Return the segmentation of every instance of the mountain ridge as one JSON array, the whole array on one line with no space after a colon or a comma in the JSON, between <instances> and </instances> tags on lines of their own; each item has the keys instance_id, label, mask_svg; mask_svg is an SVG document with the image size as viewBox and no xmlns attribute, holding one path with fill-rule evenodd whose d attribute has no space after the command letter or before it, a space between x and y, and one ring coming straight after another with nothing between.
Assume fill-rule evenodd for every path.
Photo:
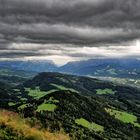
<instances>
[{"instance_id":1,"label":"mountain ridge","mask_svg":"<svg viewBox=\"0 0 140 140\"><path fill-rule=\"evenodd\" d=\"M0 68L3 69L5 68L15 70L22 70L28 72L37 72L35 73L44 72L58 72L71 74L78 75L86 75L95 76L100 77L98 76L106 77L110 77L127 78L131 78L135 79L140 78L139 76L140 74L140 60L136 58L119 58L117 59L109 58L107 59L92 59L81 61L69 62L66 64L62 66L58 66L56 65L51 61L44 61L46 60L40 61L36 61L38 62L32 61L1 61L0 64Z\"/></svg>"}]
</instances>

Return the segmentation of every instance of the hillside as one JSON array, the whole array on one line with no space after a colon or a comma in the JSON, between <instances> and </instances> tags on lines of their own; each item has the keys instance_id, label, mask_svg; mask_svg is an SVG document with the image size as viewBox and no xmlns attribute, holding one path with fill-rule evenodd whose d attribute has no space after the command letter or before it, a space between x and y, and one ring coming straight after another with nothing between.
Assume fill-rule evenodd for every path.
<instances>
[{"instance_id":1,"label":"hillside","mask_svg":"<svg viewBox=\"0 0 140 140\"><path fill-rule=\"evenodd\" d=\"M140 111L139 113L140 105L140 93L139 89L134 88L120 85L91 78L68 75L56 73L40 73L40 74L18 86L14 87L9 86L1 83L0 90L1 97L0 104L1 108L4 108L18 112L20 114L26 118L30 118L33 120L38 120L41 124L41 128L50 129L51 132L59 131L63 128L66 134L69 134L72 140L85 140L96 139L94 140L103 139L121 139L125 140L138 139L140 138Z\"/></svg>"},{"instance_id":2,"label":"hillside","mask_svg":"<svg viewBox=\"0 0 140 140\"><path fill-rule=\"evenodd\" d=\"M48 140L46 139L53 140L58 140L62 139L65 140L69 140L69 136L61 132L57 133L52 133L47 130L40 130L37 125L35 126L31 126L31 124L29 122L32 120L28 119L29 120L21 118L17 113L9 111L4 110L0 110L0 139L3 140L36 140Z\"/></svg>"},{"instance_id":3,"label":"hillside","mask_svg":"<svg viewBox=\"0 0 140 140\"><path fill-rule=\"evenodd\" d=\"M41 90L43 90L47 91L55 89L66 90L70 90L76 92L78 92L83 95L93 96L99 96L103 98L104 97L107 99L113 99L114 104L118 104L116 103L121 102L124 100L130 104L131 104L131 100L133 99L133 104L140 104L140 90L138 89L127 86L123 86L109 82L104 81L93 78L83 77L75 76L71 75L67 75L58 73L42 73L40 74L39 74L31 80L28 81L24 83L24 86L27 87L37 87L39 86ZM99 93L100 92L102 93Z\"/></svg>"},{"instance_id":4,"label":"hillside","mask_svg":"<svg viewBox=\"0 0 140 140\"><path fill-rule=\"evenodd\" d=\"M109 77L129 78L133 78L135 79L139 78L140 68L140 61L137 59L132 58L124 59L126 58L122 59L116 58L118 59L113 59L109 58L111 59L93 59L82 61L70 62L63 66L58 69L59 72L63 72L68 73L82 75L102 76Z\"/></svg>"},{"instance_id":5,"label":"hillside","mask_svg":"<svg viewBox=\"0 0 140 140\"><path fill-rule=\"evenodd\" d=\"M6 67L2 67L0 63L0 81L6 83L12 84L15 85L15 84L17 85L21 83L26 81L27 79L32 77L36 75L37 73L38 72L29 71L19 70L12 68Z\"/></svg>"},{"instance_id":6,"label":"hillside","mask_svg":"<svg viewBox=\"0 0 140 140\"><path fill-rule=\"evenodd\" d=\"M17 70L13 68L1 67L0 65L0 75L5 76L13 76L22 77L26 77L24 78L35 76L35 75L37 72L30 71L18 70Z\"/></svg>"}]
</instances>

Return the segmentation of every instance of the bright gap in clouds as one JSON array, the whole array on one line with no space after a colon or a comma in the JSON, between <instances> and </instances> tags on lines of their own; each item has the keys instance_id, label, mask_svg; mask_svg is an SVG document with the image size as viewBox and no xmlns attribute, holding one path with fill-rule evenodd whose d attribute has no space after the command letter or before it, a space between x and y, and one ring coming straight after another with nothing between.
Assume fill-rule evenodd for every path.
<instances>
[{"instance_id":1,"label":"bright gap in clouds","mask_svg":"<svg viewBox=\"0 0 140 140\"><path fill-rule=\"evenodd\" d=\"M35 57L25 57L25 60L39 60L37 61L44 60L50 60L54 62L57 66L61 66L67 64L65 63L77 61L84 60L83 58L79 58L77 57L75 58L67 56L51 55L53 56L48 56L44 57L46 56L41 57L43 56L37 57L33 56Z\"/></svg>"},{"instance_id":2,"label":"bright gap in clouds","mask_svg":"<svg viewBox=\"0 0 140 140\"><path fill-rule=\"evenodd\" d=\"M84 60L88 59L103 58L117 58L130 57L134 57L139 58L140 56L140 41L137 41L131 45L125 46L104 46L96 47L82 46L84 47L74 45L62 44L43 44L23 43L15 43L9 44L8 49L6 50L0 50L0 53L7 53L9 50L9 54L10 52L12 57L12 53L16 53L17 51L17 55L14 59L18 60L19 59L24 59L19 56L18 57L18 53L24 52L25 54L25 56L23 56L25 60L51 60L58 65L63 65L67 63L67 62ZM4 58L7 59L11 59L9 58ZM31 56L30 54L31 52Z\"/></svg>"}]
</instances>

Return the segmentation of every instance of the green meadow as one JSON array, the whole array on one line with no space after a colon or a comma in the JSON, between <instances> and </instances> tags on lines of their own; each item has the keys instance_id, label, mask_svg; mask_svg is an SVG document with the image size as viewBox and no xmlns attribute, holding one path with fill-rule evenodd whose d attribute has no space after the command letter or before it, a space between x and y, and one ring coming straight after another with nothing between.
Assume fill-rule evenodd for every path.
<instances>
[{"instance_id":1,"label":"green meadow","mask_svg":"<svg viewBox=\"0 0 140 140\"><path fill-rule=\"evenodd\" d=\"M50 94L58 90L53 89L55 90L45 91L40 91L40 89L39 88L33 89L29 88L25 88L25 90L29 93L27 94L35 99L39 99L43 97L48 94Z\"/></svg>"},{"instance_id":2,"label":"green meadow","mask_svg":"<svg viewBox=\"0 0 140 140\"><path fill-rule=\"evenodd\" d=\"M52 111L52 112L58 107L54 104L42 103L44 104L39 105L37 111L37 112L44 111Z\"/></svg>"},{"instance_id":3,"label":"green meadow","mask_svg":"<svg viewBox=\"0 0 140 140\"><path fill-rule=\"evenodd\" d=\"M116 91L114 91L111 89L105 88L107 89L98 89L96 90L96 94L101 95L107 94L111 94L114 95Z\"/></svg>"},{"instance_id":4,"label":"green meadow","mask_svg":"<svg viewBox=\"0 0 140 140\"><path fill-rule=\"evenodd\" d=\"M93 122L90 122L83 118L79 118L81 119L76 119L75 122L77 124L87 128L91 130L93 130L97 132L100 132L98 131L103 132L104 131L104 127Z\"/></svg>"},{"instance_id":5,"label":"green meadow","mask_svg":"<svg viewBox=\"0 0 140 140\"><path fill-rule=\"evenodd\" d=\"M11 106L13 106L17 104L13 102L9 102L8 105Z\"/></svg>"},{"instance_id":6,"label":"green meadow","mask_svg":"<svg viewBox=\"0 0 140 140\"><path fill-rule=\"evenodd\" d=\"M140 127L140 124L138 123L137 122L137 117L135 115L122 111L114 110L116 109L105 108L106 112L108 112L111 116L115 116L115 118L125 123L130 123L134 125L135 126Z\"/></svg>"}]
</instances>

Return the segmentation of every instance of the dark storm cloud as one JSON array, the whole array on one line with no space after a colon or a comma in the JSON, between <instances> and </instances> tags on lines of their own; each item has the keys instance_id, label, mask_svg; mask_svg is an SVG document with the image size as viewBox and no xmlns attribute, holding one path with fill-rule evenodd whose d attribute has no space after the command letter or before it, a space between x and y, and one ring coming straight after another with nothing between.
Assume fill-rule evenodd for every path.
<instances>
[{"instance_id":1,"label":"dark storm cloud","mask_svg":"<svg viewBox=\"0 0 140 140\"><path fill-rule=\"evenodd\" d=\"M6 50L4 49L0 51L0 58L20 58L27 57L42 56L47 56L45 55L49 56L53 54L48 52L45 53L41 52L37 52L37 49L36 51L34 50L27 50L29 51L25 50L21 50L23 49L17 50L15 50L11 49L13 50L8 49Z\"/></svg>"},{"instance_id":2,"label":"dark storm cloud","mask_svg":"<svg viewBox=\"0 0 140 140\"><path fill-rule=\"evenodd\" d=\"M24 48L13 48L14 52L10 48L12 43L19 43L48 44L62 44L63 47L58 47L63 53L61 54L67 55L72 57L76 57L76 54L69 54L63 50L68 47L71 48L70 44L78 47L82 47L85 45L92 47L93 46L104 46L112 44L119 45L136 40L140 38L140 0L0 0L0 53L1 57L12 57L12 55L16 57L45 55L45 54L35 52L36 50L41 51L46 49L51 50L50 48L38 46L34 47L29 46ZM90 55L88 54L82 54L77 52L77 56L84 55ZM4 52L4 50L9 50L9 52ZM51 55L47 51L46 55L47 55ZM117 45L116 48L111 49L117 49ZM52 51L56 52L55 50Z\"/></svg>"},{"instance_id":3,"label":"dark storm cloud","mask_svg":"<svg viewBox=\"0 0 140 140\"><path fill-rule=\"evenodd\" d=\"M140 35L140 10L139 12L140 6L140 1L138 0L103 0L44 0L0 0L0 32L7 36L12 40L19 36L21 36L32 40L32 41L53 42L67 43L92 44L100 42L104 43L117 43L125 41L132 39L137 39ZM107 35L103 33L108 31ZM81 32L80 30L84 30Z\"/></svg>"}]
</instances>

